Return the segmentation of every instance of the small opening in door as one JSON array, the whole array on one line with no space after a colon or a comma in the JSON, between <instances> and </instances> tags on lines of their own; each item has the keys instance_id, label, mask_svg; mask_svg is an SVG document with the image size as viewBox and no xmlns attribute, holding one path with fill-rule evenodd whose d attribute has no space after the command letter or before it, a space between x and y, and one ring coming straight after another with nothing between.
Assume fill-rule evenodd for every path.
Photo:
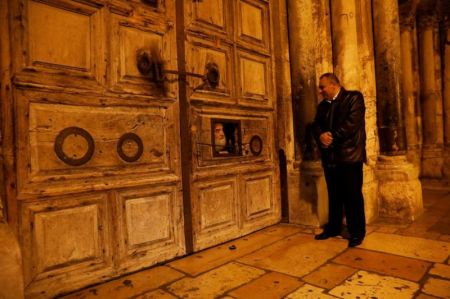
<instances>
[{"instance_id":1,"label":"small opening in door","mask_svg":"<svg viewBox=\"0 0 450 299\"><path fill-rule=\"evenodd\" d=\"M159 7L158 6L158 1L160 0L141 0L145 3L155 8Z\"/></svg>"},{"instance_id":2,"label":"small opening in door","mask_svg":"<svg viewBox=\"0 0 450 299\"><path fill-rule=\"evenodd\" d=\"M241 125L239 120L220 119L211 119L211 140L213 155L214 157L229 156L242 156L241 130L240 129Z\"/></svg>"}]
</instances>

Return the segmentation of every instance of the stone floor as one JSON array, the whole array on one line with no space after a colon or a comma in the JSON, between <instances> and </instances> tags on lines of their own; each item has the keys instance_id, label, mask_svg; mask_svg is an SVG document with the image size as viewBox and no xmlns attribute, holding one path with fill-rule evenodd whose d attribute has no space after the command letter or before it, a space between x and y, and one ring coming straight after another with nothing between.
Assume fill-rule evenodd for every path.
<instances>
[{"instance_id":1,"label":"stone floor","mask_svg":"<svg viewBox=\"0 0 450 299\"><path fill-rule=\"evenodd\" d=\"M273 226L247 236L183 258L71 294L64 298L259 298L368 298L373 299L396 298L450 298L450 191L438 190L424 190L425 213L416 221L408 225L396 225L378 222L368 226L368 233L362 245L356 248L347 248L347 241L341 238L334 238L323 241L316 241L313 237L319 230L306 227L283 224Z\"/></svg>"}]
</instances>

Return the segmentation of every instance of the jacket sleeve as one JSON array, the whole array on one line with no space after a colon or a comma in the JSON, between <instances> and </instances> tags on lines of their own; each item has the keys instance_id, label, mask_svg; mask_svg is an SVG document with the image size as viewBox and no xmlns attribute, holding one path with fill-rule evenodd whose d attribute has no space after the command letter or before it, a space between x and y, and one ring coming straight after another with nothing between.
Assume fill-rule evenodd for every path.
<instances>
[{"instance_id":1,"label":"jacket sleeve","mask_svg":"<svg viewBox=\"0 0 450 299\"><path fill-rule=\"evenodd\" d=\"M363 96L360 92L358 92L351 96L350 108L349 109L348 114L344 121L336 128L332 132L333 138L340 139L344 139L356 133L359 128L364 125L365 109L364 101Z\"/></svg>"}]
</instances>

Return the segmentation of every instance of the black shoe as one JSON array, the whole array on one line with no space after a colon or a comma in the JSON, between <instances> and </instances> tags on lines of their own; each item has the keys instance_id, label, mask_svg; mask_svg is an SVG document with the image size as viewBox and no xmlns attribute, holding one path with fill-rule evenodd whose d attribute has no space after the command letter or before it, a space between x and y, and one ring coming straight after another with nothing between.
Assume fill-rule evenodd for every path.
<instances>
[{"instance_id":1,"label":"black shoe","mask_svg":"<svg viewBox=\"0 0 450 299\"><path fill-rule=\"evenodd\" d=\"M325 232L325 231L317 235L315 235L315 240L323 240L333 237L340 235L337 233L333 233Z\"/></svg>"},{"instance_id":2,"label":"black shoe","mask_svg":"<svg viewBox=\"0 0 450 299\"><path fill-rule=\"evenodd\" d=\"M362 244L363 240L363 238L357 237L351 237L349 240L348 247L355 247L361 244Z\"/></svg>"}]
</instances>

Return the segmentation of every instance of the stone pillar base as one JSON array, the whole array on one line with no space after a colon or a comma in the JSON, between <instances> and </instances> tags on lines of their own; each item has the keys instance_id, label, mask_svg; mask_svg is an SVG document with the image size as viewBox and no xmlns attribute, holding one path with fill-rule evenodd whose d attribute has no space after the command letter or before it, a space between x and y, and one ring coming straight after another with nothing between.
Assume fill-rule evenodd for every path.
<instances>
[{"instance_id":1,"label":"stone pillar base","mask_svg":"<svg viewBox=\"0 0 450 299\"><path fill-rule=\"evenodd\" d=\"M441 148L433 146L434 147L424 146L422 152L422 163L421 176L425 178L438 178L436 179L442 178L443 174L443 164L444 166L443 152Z\"/></svg>"},{"instance_id":2,"label":"stone pillar base","mask_svg":"<svg viewBox=\"0 0 450 299\"><path fill-rule=\"evenodd\" d=\"M364 164L363 173L363 186L362 190L364 198L365 213L366 219L366 223L370 223L374 221L378 217L379 213L378 196L378 182L376 177L375 170L373 166Z\"/></svg>"},{"instance_id":3,"label":"stone pillar base","mask_svg":"<svg viewBox=\"0 0 450 299\"><path fill-rule=\"evenodd\" d=\"M295 175L289 176L289 196L290 200L289 217L289 222L292 223L318 227L325 224L328 220L328 196L325 179L320 161L304 161L301 165L299 173Z\"/></svg>"},{"instance_id":4,"label":"stone pillar base","mask_svg":"<svg viewBox=\"0 0 450 299\"><path fill-rule=\"evenodd\" d=\"M408 145L407 154L406 153L407 159L407 160L420 169L421 167L422 155L422 151L420 145Z\"/></svg>"},{"instance_id":5,"label":"stone pillar base","mask_svg":"<svg viewBox=\"0 0 450 299\"><path fill-rule=\"evenodd\" d=\"M379 210L379 217L399 223L406 223L415 220L423 211L422 191L421 184L418 178L419 173L417 167L407 161L405 156L379 156L377 171L379 187L379 197L380 201Z\"/></svg>"},{"instance_id":6,"label":"stone pillar base","mask_svg":"<svg viewBox=\"0 0 450 299\"><path fill-rule=\"evenodd\" d=\"M20 249L16 238L8 224L0 221L0 263L1 267L0 276L0 298L9 299L24 298L24 290L22 266Z\"/></svg>"}]
</instances>

